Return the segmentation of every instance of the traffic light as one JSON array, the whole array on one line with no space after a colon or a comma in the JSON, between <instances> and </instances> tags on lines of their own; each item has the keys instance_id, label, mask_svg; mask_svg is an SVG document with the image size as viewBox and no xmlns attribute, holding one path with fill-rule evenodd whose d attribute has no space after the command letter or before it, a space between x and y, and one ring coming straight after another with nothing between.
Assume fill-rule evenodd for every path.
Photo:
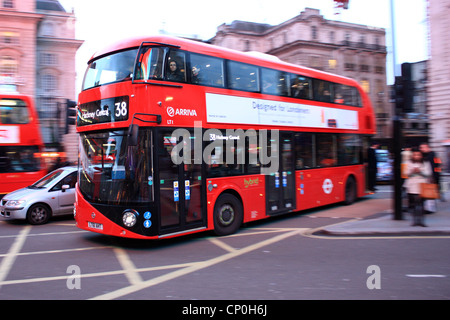
<instances>
[{"instance_id":1,"label":"traffic light","mask_svg":"<svg viewBox=\"0 0 450 320\"><path fill-rule=\"evenodd\" d=\"M396 114L400 114L403 110L404 106L404 88L403 79L400 75L395 77L394 90L394 96L395 102Z\"/></svg>"},{"instance_id":2,"label":"traffic light","mask_svg":"<svg viewBox=\"0 0 450 320\"><path fill-rule=\"evenodd\" d=\"M77 114L76 110L77 104L76 102L72 100L66 99L66 113L65 130L65 134L68 134L69 132L69 125L75 125L76 121L76 114Z\"/></svg>"},{"instance_id":3,"label":"traffic light","mask_svg":"<svg viewBox=\"0 0 450 320\"><path fill-rule=\"evenodd\" d=\"M394 91L395 99L396 110L397 114L404 113L408 113L413 112L413 107L414 85L412 79L411 67L411 63L404 63L401 65L402 75L395 77Z\"/></svg>"},{"instance_id":4,"label":"traffic light","mask_svg":"<svg viewBox=\"0 0 450 320\"><path fill-rule=\"evenodd\" d=\"M408 113L413 112L413 103L414 89L414 85L412 80L411 63L403 63L401 66L402 73L403 87L403 111L404 113Z\"/></svg>"}]
</instances>

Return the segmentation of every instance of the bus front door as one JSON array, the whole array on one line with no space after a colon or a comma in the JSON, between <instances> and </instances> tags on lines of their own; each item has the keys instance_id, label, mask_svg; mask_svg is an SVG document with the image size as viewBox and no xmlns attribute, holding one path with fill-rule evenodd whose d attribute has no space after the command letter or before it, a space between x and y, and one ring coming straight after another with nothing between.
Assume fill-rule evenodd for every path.
<instances>
[{"instance_id":1,"label":"bus front door","mask_svg":"<svg viewBox=\"0 0 450 320\"><path fill-rule=\"evenodd\" d=\"M194 145L194 137L183 142L183 137L176 137L172 135L172 131L163 130L157 134L157 142L155 145L158 161L158 169L159 181L157 181L159 188L160 234L165 235L191 229L202 228L206 226L206 220L201 208L201 199L203 184L201 164L194 164L194 153L192 152L191 161L186 163L183 160L180 164L180 159L172 159L172 149L177 156L183 156L182 146L187 147L192 143L192 151Z\"/></svg>"},{"instance_id":2,"label":"bus front door","mask_svg":"<svg viewBox=\"0 0 450 320\"><path fill-rule=\"evenodd\" d=\"M271 146L271 152L278 153L279 159L278 169L276 171L266 175L266 199L267 215L274 215L288 212L295 209L295 178L294 157L293 138L291 133L283 132L279 132L279 136L278 139L271 138L270 144Z\"/></svg>"}]
</instances>

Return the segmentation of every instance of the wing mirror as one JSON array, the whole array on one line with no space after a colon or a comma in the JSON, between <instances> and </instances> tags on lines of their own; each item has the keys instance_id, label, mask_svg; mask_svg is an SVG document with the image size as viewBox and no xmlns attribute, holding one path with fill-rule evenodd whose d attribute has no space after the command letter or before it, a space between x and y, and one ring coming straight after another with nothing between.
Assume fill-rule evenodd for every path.
<instances>
[{"instance_id":1,"label":"wing mirror","mask_svg":"<svg viewBox=\"0 0 450 320\"><path fill-rule=\"evenodd\" d=\"M138 142L138 137L139 125L135 124L130 124L129 128L128 129L128 146L137 146Z\"/></svg>"}]
</instances>

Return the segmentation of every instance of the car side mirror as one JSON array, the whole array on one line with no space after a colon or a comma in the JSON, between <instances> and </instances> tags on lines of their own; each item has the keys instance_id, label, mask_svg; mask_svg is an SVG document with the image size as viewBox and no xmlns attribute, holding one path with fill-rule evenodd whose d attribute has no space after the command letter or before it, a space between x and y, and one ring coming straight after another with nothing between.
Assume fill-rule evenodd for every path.
<instances>
[{"instance_id":1,"label":"car side mirror","mask_svg":"<svg viewBox=\"0 0 450 320\"><path fill-rule=\"evenodd\" d=\"M66 184L64 185L62 185L61 190L63 192L64 192L71 187L69 186L71 185Z\"/></svg>"}]
</instances>

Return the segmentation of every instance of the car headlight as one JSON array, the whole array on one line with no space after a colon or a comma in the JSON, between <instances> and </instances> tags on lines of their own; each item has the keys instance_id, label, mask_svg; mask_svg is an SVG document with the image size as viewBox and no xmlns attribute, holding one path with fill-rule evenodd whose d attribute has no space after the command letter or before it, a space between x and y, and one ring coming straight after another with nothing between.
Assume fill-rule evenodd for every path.
<instances>
[{"instance_id":1,"label":"car headlight","mask_svg":"<svg viewBox=\"0 0 450 320\"><path fill-rule=\"evenodd\" d=\"M9 200L6 204L7 207L23 207L26 202L25 200Z\"/></svg>"}]
</instances>

